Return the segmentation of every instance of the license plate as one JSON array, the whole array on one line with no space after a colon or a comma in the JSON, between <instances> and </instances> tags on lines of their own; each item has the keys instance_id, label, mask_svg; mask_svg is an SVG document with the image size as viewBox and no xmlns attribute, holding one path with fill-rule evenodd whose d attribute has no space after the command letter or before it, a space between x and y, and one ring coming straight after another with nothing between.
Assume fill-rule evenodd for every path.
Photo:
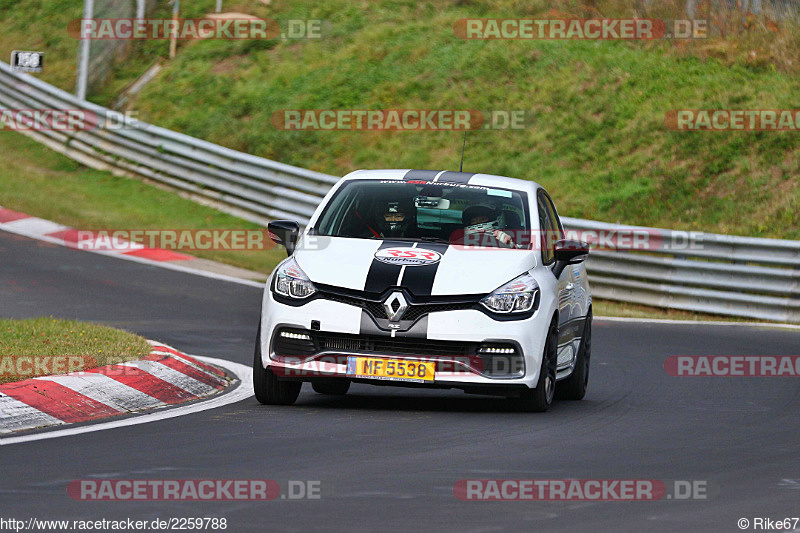
<instances>
[{"instance_id":1,"label":"license plate","mask_svg":"<svg viewBox=\"0 0 800 533\"><path fill-rule=\"evenodd\" d=\"M398 359L365 357L348 356L346 372L347 376L421 383L434 381L435 367L435 362L424 362Z\"/></svg>"}]
</instances>

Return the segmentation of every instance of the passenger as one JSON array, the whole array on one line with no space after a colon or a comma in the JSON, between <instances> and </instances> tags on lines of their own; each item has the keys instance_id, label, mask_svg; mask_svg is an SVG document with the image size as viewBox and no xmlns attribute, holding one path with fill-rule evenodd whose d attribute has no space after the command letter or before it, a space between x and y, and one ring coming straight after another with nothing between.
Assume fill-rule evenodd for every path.
<instances>
[{"instance_id":1,"label":"passenger","mask_svg":"<svg viewBox=\"0 0 800 533\"><path fill-rule=\"evenodd\" d=\"M495 206L488 204L479 204L468 207L462 212L462 222L464 226L464 237L466 241L482 235L490 235L501 244L507 247L515 247L515 243L510 235L504 231L506 229L505 216L502 210Z\"/></svg>"}]
</instances>

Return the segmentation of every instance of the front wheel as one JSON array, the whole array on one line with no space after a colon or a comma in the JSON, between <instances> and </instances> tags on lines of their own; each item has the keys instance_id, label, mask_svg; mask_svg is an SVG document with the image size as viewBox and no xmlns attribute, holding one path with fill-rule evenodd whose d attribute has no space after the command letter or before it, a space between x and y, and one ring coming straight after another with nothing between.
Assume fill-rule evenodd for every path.
<instances>
[{"instance_id":1,"label":"front wheel","mask_svg":"<svg viewBox=\"0 0 800 533\"><path fill-rule=\"evenodd\" d=\"M555 323L551 324L544 350L542 360L538 381L535 389L525 389L521 394L517 401L518 405L521 410L529 412L544 412L548 410L552 403L555 394L557 361L557 343L558 335Z\"/></svg>"},{"instance_id":2,"label":"front wheel","mask_svg":"<svg viewBox=\"0 0 800 533\"><path fill-rule=\"evenodd\" d=\"M270 368L264 368L262 363L261 342L261 329L259 320L259 326L254 353L253 372L253 380L254 390L256 398L260 403L268 405L290 405L294 404L299 395L302 386L302 382L287 381L281 381Z\"/></svg>"}]
</instances>

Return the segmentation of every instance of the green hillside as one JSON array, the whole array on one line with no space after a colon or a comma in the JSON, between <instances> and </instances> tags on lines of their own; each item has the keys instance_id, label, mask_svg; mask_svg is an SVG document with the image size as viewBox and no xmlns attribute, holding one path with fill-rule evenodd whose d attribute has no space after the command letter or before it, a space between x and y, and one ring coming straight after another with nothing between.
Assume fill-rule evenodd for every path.
<instances>
[{"instance_id":1,"label":"green hillside","mask_svg":"<svg viewBox=\"0 0 800 533\"><path fill-rule=\"evenodd\" d=\"M256 155L337 175L359 168L457 168L461 141L460 132L281 131L271 125L272 114L281 109L459 109L530 110L537 120L526 130L472 132L468 137L465 169L537 180L550 190L564 215L653 226L800 239L799 132L676 132L664 128L664 116L671 109L793 109L800 100L800 84L797 80L797 32L787 23L777 31L765 20L754 20L737 33L712 20L712 38L694 42L531 41L527 40L465 41L454 36L453 23L463 17L630 16L629 2L532 2L463 0L430 2L398 1L353 2L338 0L322 2L274 0L266 5L261 2L225 2L226 10L279 19L323 19L323 39L286 41L183 41L177 58L130 104L145 120ZM167 54L167 42L137 43L107 86L91 98L106 105L154 59ZM71 89L70 69L74 61L66 33L37 31L54 69L43 78ZM21 32L24 7L38 6L42 19L58 28L76 15L52 9L69 3L56 0L21 0L17 9L4 7L10 21L6 32ZM213 1L183 2L182 17L197 17L213 10ZM668 11L645 14L666 17ZM11 46L7 35L0 43Z\"/></svg>"},{"instance_id":2,"label":"green hillside","mask_svg":"<svg viewBox=\"0 0 800 533\"><path fill-rule=\"evenodd\" d=\"M671 42L650 44L588 41L465 41L454 36L453 22L465 16L536 16L537 4L523 11L502 7L513 2L373 2L360 5L349 2L292 2L275 0L269 11L272 17L325 19L324 39L275 42L231 41L195 42L183 48L179 56L134 103L147 120L250 153L337 175L359 168L457 168L461 137L458 132L280 131L271 125L273 112L283 109L529 109L537 116L535 126L523 131L480 131L469 134L465 169L537 180L551 191L565 214L576 217L677 228L800 239L799 132L676 132L664 128L664 115L670 109L793 109L800 100L800 86L795 75L768 64L703 57L702 53L687 53Z\"/></svg>"}]
</instances>

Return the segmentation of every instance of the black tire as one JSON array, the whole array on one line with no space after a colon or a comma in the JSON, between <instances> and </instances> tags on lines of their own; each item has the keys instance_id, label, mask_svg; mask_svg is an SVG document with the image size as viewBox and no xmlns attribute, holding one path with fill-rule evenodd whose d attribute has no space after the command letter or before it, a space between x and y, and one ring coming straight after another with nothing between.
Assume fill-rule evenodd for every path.
<instances>
[{"instance_id":1,"label":"black tire","mask_svg":"<svg viewBox=\"0 0 800 533\"><path fill-rule=\"evenodd\" d=\"M591 353L592 312L590 311L586 318L583 335L579 347L574 370L570 377L562 381L558 385L558 398L571 401L583 400L588 386Z\"/></svg>"},{"instance_id":2,"label":"black tire","mask_svg":"<svg viewBox=\"0 0 800 533\"><path fill-rule=\"evenodd\" d=\"M346 379L338 379L334 381L318 382L312 382L312 387L314 391L320 394L336 396L343 396L348 392L350 385L350 380Z\"/></svg>"},{"instance_id":3,"label":"black tire","mask_svg":"<svg viewBox=\"0 0 800 533\"><path fill-rule=\"evenodd\" d=\"M548 410L554 400L556 381L557 352L558 332L555 320L550 327L544 350L539 378L535 389L525 389L517 400L517 405L521 410L529 412L544 412Z\"/></svg>"},{"instance_id":4,"label":"black tire","mask_svg":"<svg viewBox=\"0 0 800 533\"><path fill-rule=\"evenodd\" d=\"M256 399L261 403L267 405L290 405L294 404L299 395L302 386L302 382L288 381L281 381L269 367L265 368L262 366L261 341L261 329L259 320L259 325L254 354L253 373L253 383Z\"/></svg>"}]
</instances>

